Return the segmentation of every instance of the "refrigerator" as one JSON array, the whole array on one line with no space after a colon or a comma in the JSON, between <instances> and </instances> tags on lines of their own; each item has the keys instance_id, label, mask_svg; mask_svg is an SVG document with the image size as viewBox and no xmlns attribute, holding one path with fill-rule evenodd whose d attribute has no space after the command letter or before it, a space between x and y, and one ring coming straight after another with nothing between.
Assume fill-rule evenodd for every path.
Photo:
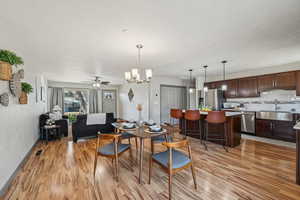
<instances>
[{"instance_id":1,"label":"refrigerator","mask_svg":"<svg viewBox=\"0 0 300 200\"><path fill-rule=\"evenodd\" d=\"M224 91L223 91L219 89L209 89L208 91L204 93L204 106L212 109L213 110L221 110L223 108L223 104L225 101L224 95Z\"/></svg>"}]
</instances>

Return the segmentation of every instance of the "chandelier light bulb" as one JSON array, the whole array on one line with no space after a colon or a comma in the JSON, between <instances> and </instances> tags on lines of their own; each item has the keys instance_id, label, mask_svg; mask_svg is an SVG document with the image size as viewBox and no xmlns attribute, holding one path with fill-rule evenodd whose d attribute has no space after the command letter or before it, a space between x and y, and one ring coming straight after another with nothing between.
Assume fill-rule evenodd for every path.
<instances>
[{"instance_id":1,"label":"chandelier light bulb","mask_svg":"<svg viewBox=\"0 0 300 200\"><path fill-rule=\"evenodd\" d=\"M139 69L136 68L132 69L132 70L131 74L132 72L132 77L136 79L137 79L138 74L138 70Z\"/></svg>"},{"instance_id":2,"label":"chandelier light bulb","mask_svg":"<svg viewBox=\"0 0 300 200\"><path fill-rule=\"evenodd\" d=\"M125 80L128 81L131 79L131 73L129 72L125 72Z\"/></svg>"},{"instance_id":3,"label":"chandelier light bulb","mask_svg":"<svg viewBox=\"0 0 300 200\"><path fill-rule=\"evenodd\" d=\"M146 72L145 70L147 80L151 79L152 77L152 69L146 69Z\"/></svg>"}]
</instances>

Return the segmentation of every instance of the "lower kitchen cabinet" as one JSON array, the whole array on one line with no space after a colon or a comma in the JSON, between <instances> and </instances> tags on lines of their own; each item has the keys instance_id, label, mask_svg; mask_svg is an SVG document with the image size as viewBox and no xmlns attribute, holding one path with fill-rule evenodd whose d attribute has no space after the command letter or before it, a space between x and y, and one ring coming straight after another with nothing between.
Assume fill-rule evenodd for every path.
<instances>
[{"instance_id":1,"label":"lower kitchen cabinet","mask_svg":"<svg viewBox=\"0 0 300 200\"><path fill-rule=\"evenodd\" d=\"M272 135L272 125L270 120L256 119L256 136L264 137L268 137L269 139Z\"/></svg>"},{"instance_id":2,"label":"lower kitchen cabinet","mask_svg":"<svg viewBox=\"0 0 300 200\"><path fill-rule=\"evenodd\" d=\"M295 123L294 122L284 121L272 121L272 138L277 139L293 142L297 141L296 140L296 133L293 127Z\"/></svg>"},{"instance_id":3,"label":"lower kitchen cabinet","mask_svg":"<svg viewBox=\"0 0 300 200\"><path fill-rule=\"evenodd\" d=\"M263 137L287 141L291 142L295 142L296 140L296 134L294 129L293 128L293 127L295 123L294 121L276 121L272 120L256 119L256 136Z\"/></svg>"}]
</instances>

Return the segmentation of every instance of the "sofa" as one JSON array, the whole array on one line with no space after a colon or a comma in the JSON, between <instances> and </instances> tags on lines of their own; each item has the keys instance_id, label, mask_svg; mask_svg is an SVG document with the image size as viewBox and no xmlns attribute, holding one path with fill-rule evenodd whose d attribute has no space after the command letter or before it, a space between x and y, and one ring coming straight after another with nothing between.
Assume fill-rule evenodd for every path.
<instances>
[{"instance_id":1,"label":"sofa","mask_svg":"<svg viewBox=\"0 0 300 200\"><path fill-rule=\"evenodd\" d=\"M78 139L83 138L92 138L97 136L98 131L102 132L103 133L110 133L114 132L114 126L112 126L112 123L116 122L116 120L113 113L106 113L106 122L105 124L87 125L87 115L79 115L77 116L77 120L72 124L72 128L73 142L75 142L76 143Z\"/></svg>"}]
</instances>

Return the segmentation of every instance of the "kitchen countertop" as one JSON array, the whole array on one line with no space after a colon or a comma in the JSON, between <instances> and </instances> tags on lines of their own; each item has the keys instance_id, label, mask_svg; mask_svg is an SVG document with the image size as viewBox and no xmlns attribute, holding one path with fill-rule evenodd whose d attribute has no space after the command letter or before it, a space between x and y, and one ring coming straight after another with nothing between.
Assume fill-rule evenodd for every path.
<instances>
[{"instance_id":1,"label":"kitchen countertop","mask_svg":"<svg viewBox=\"0 0 300 200\"><path fill-rule=\"evenodd\" d=\"M280 111L268 110L245 110L241 109L243 110L237 109L225 109L227 108L221 110L226 110L234 112L288 112L294 114L300 114L300 111L284 111L278 110Z\"/></svg>"},{"instance_id":2,"label":"kitchen countertop","mask_svg":"<svg viewBox=\"0 0 300 200\"><path fill-rule=\"evenodd\" d=\"M229 111L225 111L226 118L227 117L242 115L242 112L238 111L231 112ZM199 111L201 115L208 115L208 112L204 111ZM185 110L183 110L183 113L185 113Z\"/></svg>"},{"instance_id":3,"label":"kitchen countertop","mask_svg":"<svg viewBox=\"0 0 300 200\"><path fill-rule=\"evenodd\" d=\"M225 112L226 117L235 116L242 115L242 113L240 112ZM200 111L200 114L205 115L209 114L207 113L209 112Z\"/></svg>"},{"instance_id":4,"label":"kitchen countertop","mask_svg":"<svg viewBox=\"0 0 300 200\"><path fill-rule=\"evenodd\" d=\"M293 128L297 130L300 130L300 122L298 122Z\"/></svg>"}]
</instances>

